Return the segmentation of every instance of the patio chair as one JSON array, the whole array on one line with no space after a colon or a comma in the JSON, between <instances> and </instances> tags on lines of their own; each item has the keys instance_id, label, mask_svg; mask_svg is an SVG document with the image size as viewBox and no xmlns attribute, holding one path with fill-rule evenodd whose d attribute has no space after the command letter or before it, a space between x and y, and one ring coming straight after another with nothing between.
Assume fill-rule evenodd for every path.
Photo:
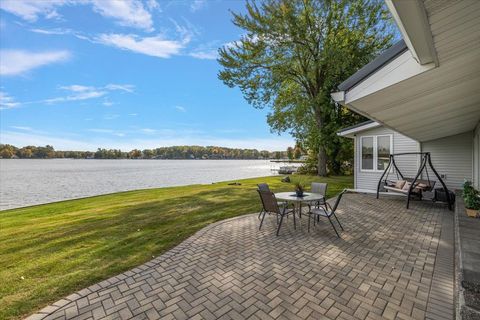
<instances>
[{"instance_id":1,"label":"patio chair","mask_svg":"<svg viewBox=\"0 0 480 320\"><path fill-rule=\"evenodd\" d=\"M257 185L259 191L271 192L271 191L268 184L266 183L261 183ZM277 202L279 207L282 208L291 205L284 201L280 201L278 202ZM263 212L264 212L262 207L262 211L260 211L258 218L259 220L261 217Z\"/></svg>"},{"instance_id":2,"label":"patio chair","mask_svg":"<svg viewBox=\"0 0 480 320\"><path fill-rule=\"evenodd\" d=\"M262 204L263 208L262 213L263 213L260 224L259 229L260 231L265 217L266 213L272 213L276 214L277 221L278 225L276 234L278 237L283 220L283 218L289 214L293 214L294 227L296 230L296 221L294 211L293 209L288 209L287 205L281 209L277 201L275 196L273 192L268 191L256 190L259 194Z\"/></svg>"},{"instance_id":3,"label":"patio chair","mask_svg":"<svg viewBox=\"0 0 480 320\"><path fill-rule=\"evenodd\" d=\"M310 230L310 219L313 215L314 227L315 225L315 220L321 216L323 217L327 217L334 230L338 237L340 237L340 236L331 218L333 216L339 225L342 230L344 230L343 227L337 217L335 213L341 200L344 193L346 193L346 189L338 195L334 205L333 208L329 207L330 208L324 207L326 208L320 207L322 206L311 208L313 207L309 207L309 213L308 211L309 216L308 223L308 233Z\"/></svg>"},{"instance_id":4,"label":"patio chair","mask_svg":"<svg viewBox=\"0 0 480 320\"><path fill-rule=\"evenodd\" d=\"M316 206L314 207L319 208L320 206L324 206L326 210L327 209L331 208L331 207L325 199L327 190L327 183L319 183L313 182L311 185L311 192L321 194L325 197L321 200L315 201L310 205Z\"/></svg>"},{"instance_id":5,"label":"patio chair","mask_svg":"<svg viewBox=\"0 0 480 320\"><path fill-rule=\"evenodd\" d=\"M256 186L258 186L258 190L262 191L266 191L270 192L271 191L268 184L266 183L261 183Z\"/></svg>"}]
</instances>

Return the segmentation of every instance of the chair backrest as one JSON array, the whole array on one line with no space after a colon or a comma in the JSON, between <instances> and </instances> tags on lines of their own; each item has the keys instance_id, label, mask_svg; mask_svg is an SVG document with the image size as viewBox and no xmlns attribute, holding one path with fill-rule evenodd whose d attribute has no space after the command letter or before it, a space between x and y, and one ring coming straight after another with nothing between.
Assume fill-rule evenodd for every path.
<instances>
[{"instance_id":1,"label":"chair backrest","mask_svg":"<svg viewBox=\"0 0 480 320\"><path fill-rule=\"evenodd\" d=\"M326 195L327 187L327 183L315 183L315 182L311 184L311 192L313 193L317 193L321 194L325 196Z\"/></svg>"},{"instance_id":2,"label":"chair backrest","mask_svg":"<svg viewBox=\"0 0 480 320\"><path fill-rule=\"evenodd\" d=\"M258 186L258 190L262 191L266 191L270 192L270 189L267 183L263 183L256 185Z\"/></svg>"},{"instance_id":3,"label":"chair backrest","mask_svg":"<svg viewBox=\"0 0 480 320\"><path fill-rule=\"evenodd\" d=\"M332 213L336 213L335 212L341 200L344 193L346 193L347 190L343 190L337 197L337 198L334 205L332 209Z\"/></svg>"},{"instance_id":4,"label":"chair backrest","mask_svg":"<svg viewBox=\"0 0 480 320\"><path fill-rule=\"evenodd\" d=\"M261 199L264 210L264 211L274 213L280 213L280 210L275 196L273 192L267 191L257 190Z\"/></svg>"}]
</instances>

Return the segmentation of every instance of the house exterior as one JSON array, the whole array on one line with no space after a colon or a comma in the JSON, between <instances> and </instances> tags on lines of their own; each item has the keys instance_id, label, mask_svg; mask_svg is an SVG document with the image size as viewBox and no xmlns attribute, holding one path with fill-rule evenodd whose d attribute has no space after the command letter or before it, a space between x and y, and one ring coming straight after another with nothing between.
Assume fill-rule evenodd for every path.
<instances>
[{"instance_id":1,"label":"house exterior","mask_svg":"<svg viewBox=\"0 0 480 320\"><path fill-rule=\"evenodd\" d=\"M382 134L391 135L393 140L391 153L398 153L404 149L431 152L433 164L439 173L445 176L445 182L449 188L455 189L460 188L465 178L471 180L477 189L480 185L480 1L470 0L458 1L404 0L387 0L386 2L404 38L338 86L338 91L331 94L334 100L352 110L367 117L379 125L355 130L343 130L339 134L349 137L355 138L356 172L356 187L371 189L378 181L378 171L361 170L361 142L373 143L371 138L360 139L361 136L378 136ZM403 164L410 171L419 165L412 159ZM381 138L382 144L387 138Z\"/></svg>"},{"instance_id":2,"label":"house exterior","mask_svg":"<svg viewBox=\"0 0 480 320\"><path fill-rule=\"evenodd\" d=\"M474 135L469 132L445 138L422 142L417 141L406 136L377 122L371 120L352 127L346 128L338 132L338 136L354 139L354 189L376 191L378 182L388 164L389 154L402 153L430 152L433 165L449 189L453 190L461 188L465 179L472 181L474 177L474 171L473 158ZM405 155L395 159L396 164L404 176L412 178L417 174L420 163L420 155ZM389 176L393 181L396 177L395 173L392 169ZM430 170L429 175L430 180L436 180L435 176ZM425 172L421 176L422 180L427 178ZM478 148L478 131L477 136L476 144ZM441 187L439 183L435 186Z\"/></svg>"},{"instance_id":3,"label":"house exterior","mask_svg":"<svg viewBox=\"0 0 480 320\"><path fill-rule=\"evenodd\" d=\"M376 191L378 182L388 164L390 154L408 152L420 152L420 143L393 130L385 127L377 122L371 120L356 126L343 129L338 135L354 140L354 189ZM419 162L418 156L413 155L409 155L396 159L397 166L406 177L414 177L418 170ZM392 172L392 177L396 175Z\"/></svg>"},{"instance_id":4,"label":"house exterior","mask_svg":"<svg viewBox=\"0 0 480 320\"><path fill-rule=\"evenodd\" d=\"M339 134L355 139L355 182L357 188L363 187L371 189L378 177L375 167L381 166L388 152L397 153L403 148L410 148L425 152L430 152L433 165L442 176L449 189L458 189L465 178L471 180L476 188L480 189L480 0L451 0L385 0L403 38L397 43L338 86L332 97L336 102L372 120L370 124L344 130ZM454 257L450 256L443 262L455 266L455 319L480 319L480 294L475 290L480 284L480 220L466 217L463 199L458 196L455 206L455 214L443 216L453 226L454 232L447 237L454 237ZM411 159L402 165L408 170L413 170L417 164ZM388 140L385 136L391 136L391 150L387 150ZM439 250L445 250L450 244L439 244ZM438 318L448 319L440 314Z\"/></svg>"}]
</instances>

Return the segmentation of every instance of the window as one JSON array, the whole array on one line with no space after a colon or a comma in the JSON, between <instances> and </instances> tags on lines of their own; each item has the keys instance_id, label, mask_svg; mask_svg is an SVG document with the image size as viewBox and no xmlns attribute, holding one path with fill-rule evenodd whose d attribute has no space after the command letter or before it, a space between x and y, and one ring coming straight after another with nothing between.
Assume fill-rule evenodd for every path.
<instances>
[{"instance_id":1,"label":"window","mask_svg":"<svg viewBox=\"0 0 480 320\"><path fill-rule=\"evenodd\" d=\"M362 170L373 170L374 156L374 137L362 137L361 140L361 154Z\"/></svg>"},{"instance_id":2,"label":"window","mask_svg":"<svg viewBox=\"0 0 480 320\"><path fill-rule=\"evenodd\" d=\"M369 136L361 137L361 171L381 171L385 170L388 165L389 161L389 156L392 152L392 135L383 135L381 136Z\"/></svg>"},{"instance_id":3,"label":"window","mask_svg":"<svg viewBox=\"0 0 480 320\"><path fill-rule=\"evenodd\" d=\"M381 170L381 171L385 170L389 162L389 156L391 153L390 147L390 143L391 137L389 136L378 136L377 139L377 170Z\"/></svg>"}]
</instances>

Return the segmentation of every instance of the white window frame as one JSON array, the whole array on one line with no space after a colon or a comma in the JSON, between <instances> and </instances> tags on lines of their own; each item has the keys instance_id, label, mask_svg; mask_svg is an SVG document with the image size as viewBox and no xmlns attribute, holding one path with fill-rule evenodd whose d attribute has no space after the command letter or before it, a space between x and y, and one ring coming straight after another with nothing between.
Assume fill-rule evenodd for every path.
<instances>
[{"instance_id":1,"label":"white window frame","mask_svg":"<svg viewBox=\"0 0 480 320\"><path fill-rule=\"evenodd\" d=\"M385 170L379 170L378 167L378 137L389 137L390 139L390 154L393 154L393 135L391 134L381 134L379 135L372 135L360 136L359 159L359 168L361 172L382 172ZM373 169L363 169L362 165L363 139L364 138L373 138ZM390 169L393 170L393 168Z\"/></svg>"}]
</instances>

